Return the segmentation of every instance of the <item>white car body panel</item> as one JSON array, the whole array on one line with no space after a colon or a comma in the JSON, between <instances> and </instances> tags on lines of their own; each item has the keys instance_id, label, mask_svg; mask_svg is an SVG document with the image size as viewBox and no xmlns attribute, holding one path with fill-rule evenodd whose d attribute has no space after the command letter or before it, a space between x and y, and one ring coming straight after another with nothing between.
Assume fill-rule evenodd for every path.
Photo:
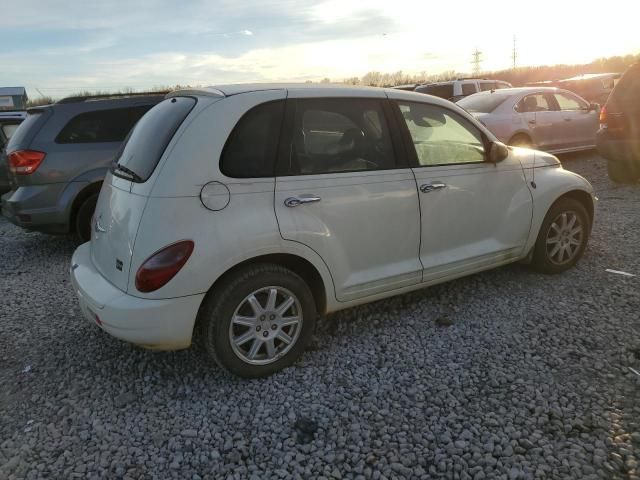
<instances>
[{"instance_id":1,"label":"white car body panel","mask_svg":"<svg viewBox=\"0 0 640 480\"><path fill-rule=\"evenodd\" d=\"M186 92L199 100L173 137L150 178L145 183L133 183L109 174L101 193L95 217L100 220L91 243L80 246L73 258L72 279L86 317L95 323L92 313L101 312L102 328L117 337L154 348L176 349L189 345L197 312L206 293L224 274L241 263L267 255L290 255L305 260L315 269L324 285L326 313L410 291L525 258L531 250L547 210L561 195L577 190L593 197L593 190L585 179L560 168L554 156L525 149L510 149L509 157L497 165L484 163L270 178L228 178L219 171L219 159L230 132L245 113L260 103L288 98L337 97L387 98L430 103L452 109L471 120L490 141L496 137L465 111L444 100L422 94L396 90L277 85L273 86L222 86L212 90ZM190 259L172 280L152 293L136 291L135 274L148 256L174 242L189 239L196 245ZM206 209L199 194L209 181L224 185L214 195L228 198L217 211ZM320 202L292 208L283 205L286 197L312 193L322 197ZM447 189L422 194L418 189L422 182L446 182ZM123 261L122 270L117 268L116 259Z\"/></svg>"}]
</instances>

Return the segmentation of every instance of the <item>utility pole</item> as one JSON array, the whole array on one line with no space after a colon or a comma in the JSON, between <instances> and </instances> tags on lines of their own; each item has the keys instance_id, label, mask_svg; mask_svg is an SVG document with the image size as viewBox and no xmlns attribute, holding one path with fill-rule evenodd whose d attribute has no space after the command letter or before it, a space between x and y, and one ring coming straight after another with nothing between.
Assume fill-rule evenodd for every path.
<instances>
[{"instance_id":1,"label":"utility pole","mask_svg":"<svg viewBox=\"0 0 640 480\"><path fill-rule=\"evenodd\" d=\"M473 68L473 73L474 77L479 75L481 70L482 52L478 50L478 48L477 47L473 53L473 58L472 62Z\"/></svg>"},{"instance_id":2,"label":"utility pole","mask_svg":"<svg viewBox=\"0 0 640 480\"><path fill-rule=\"evenodd\" d=\"M517 48L516 40L516 36L514 34L513 39L513 48L512 53L513 69L515 70L517 66L517 59L518 55Z\"/></svg>"}]
</instances>

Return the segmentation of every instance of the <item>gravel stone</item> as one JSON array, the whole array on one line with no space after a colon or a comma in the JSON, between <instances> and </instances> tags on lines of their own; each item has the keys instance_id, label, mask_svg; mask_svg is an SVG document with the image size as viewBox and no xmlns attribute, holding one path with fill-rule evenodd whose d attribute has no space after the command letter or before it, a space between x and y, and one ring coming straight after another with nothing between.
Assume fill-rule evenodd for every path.
<instances>
[{"instance_id":1,"label":"gravel stone","mask_svg":"<svg viewBox=\"0 0 640 480\"><path fill-rule=\"evenodd\" d=\"M178 352L149 352L118 341L83 319L67 273L76 243L73 239L23 231L0 219L0 479L81 478L155 478L304 479L308 478L409 479L423 478L488 479L574 478L597 479L640 478L640 381L630 368L640 371L640 185L615 186L607 179L605 162L592 152L561 156L564 167L583 175L592 182L600 199L593 235L584 257L572 271L553 276L540 275L521 265L511 265L332 315L321 321L311 349L291 368L263 380L239 380L219 370L198 347ZM608 268L638 275L627 278L604 271Z\"/></svg>"}]
</instances>

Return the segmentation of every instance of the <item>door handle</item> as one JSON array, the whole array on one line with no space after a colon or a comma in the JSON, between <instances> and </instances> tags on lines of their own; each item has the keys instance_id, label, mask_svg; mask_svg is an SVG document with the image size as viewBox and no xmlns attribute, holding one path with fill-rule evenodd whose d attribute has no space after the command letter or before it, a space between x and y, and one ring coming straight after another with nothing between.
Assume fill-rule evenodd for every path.
<instances>
[{"instance_id":1,"label":"door handle","mask_svg":"<svg viewBox=\"0 0 640 480\"><path fill-rule=\"evenodd\" d=\"M573 120L570 118L564 118L565 123L566 122L569 122Z\"/></svg>"},{"instance_id":2,"label":"door handle","mask_svg":"<svg viewBox=\"0 0 640 480\"><path fill-rule=\"evenodd\" d=\"M530 120L527 122L531 125L535 125L536 124L536 120Z\"/></svg>"},{"instance_id":3,"label":"door handle","mask_svg":"<svg viewBox=\"0 0 640 480\"><path fill-rule=\"evenodd\" d=\"M284 205L288 207L296 207L300 205L305 204L319 202L321 199L321 197L314 195L310 194L300 195L301 196L289 197L284 200Z\"/></svg>"},{"instance_id":4,"label":"door handle","mask_svg":"<svg viewBox=\"0 0 640 480\"><path fill-rule=\"evenodd\" d=\"M435 182L428 184L424 184L420 186L420 191L423 193L427 193L432 191L441 189L446 188L447 185L441 182Z\"/></svg>"}]
</instances>

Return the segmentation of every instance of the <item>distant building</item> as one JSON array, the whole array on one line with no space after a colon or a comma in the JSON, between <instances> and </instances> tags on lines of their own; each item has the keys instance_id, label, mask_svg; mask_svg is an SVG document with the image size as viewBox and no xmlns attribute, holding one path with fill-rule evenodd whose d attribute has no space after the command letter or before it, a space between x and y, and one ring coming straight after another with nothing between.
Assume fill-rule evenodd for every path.
<instances>
[{"instance_id":1,"label":"distant building","mask_svg":"<svg viewBox=\"0 0 640 480\"><path fill-rule=\"evenodd\" d=\"M0 87L0 111L17 110L22 110L26 109L28 98L25 87Z\"/></svg>"}]
</instances>

